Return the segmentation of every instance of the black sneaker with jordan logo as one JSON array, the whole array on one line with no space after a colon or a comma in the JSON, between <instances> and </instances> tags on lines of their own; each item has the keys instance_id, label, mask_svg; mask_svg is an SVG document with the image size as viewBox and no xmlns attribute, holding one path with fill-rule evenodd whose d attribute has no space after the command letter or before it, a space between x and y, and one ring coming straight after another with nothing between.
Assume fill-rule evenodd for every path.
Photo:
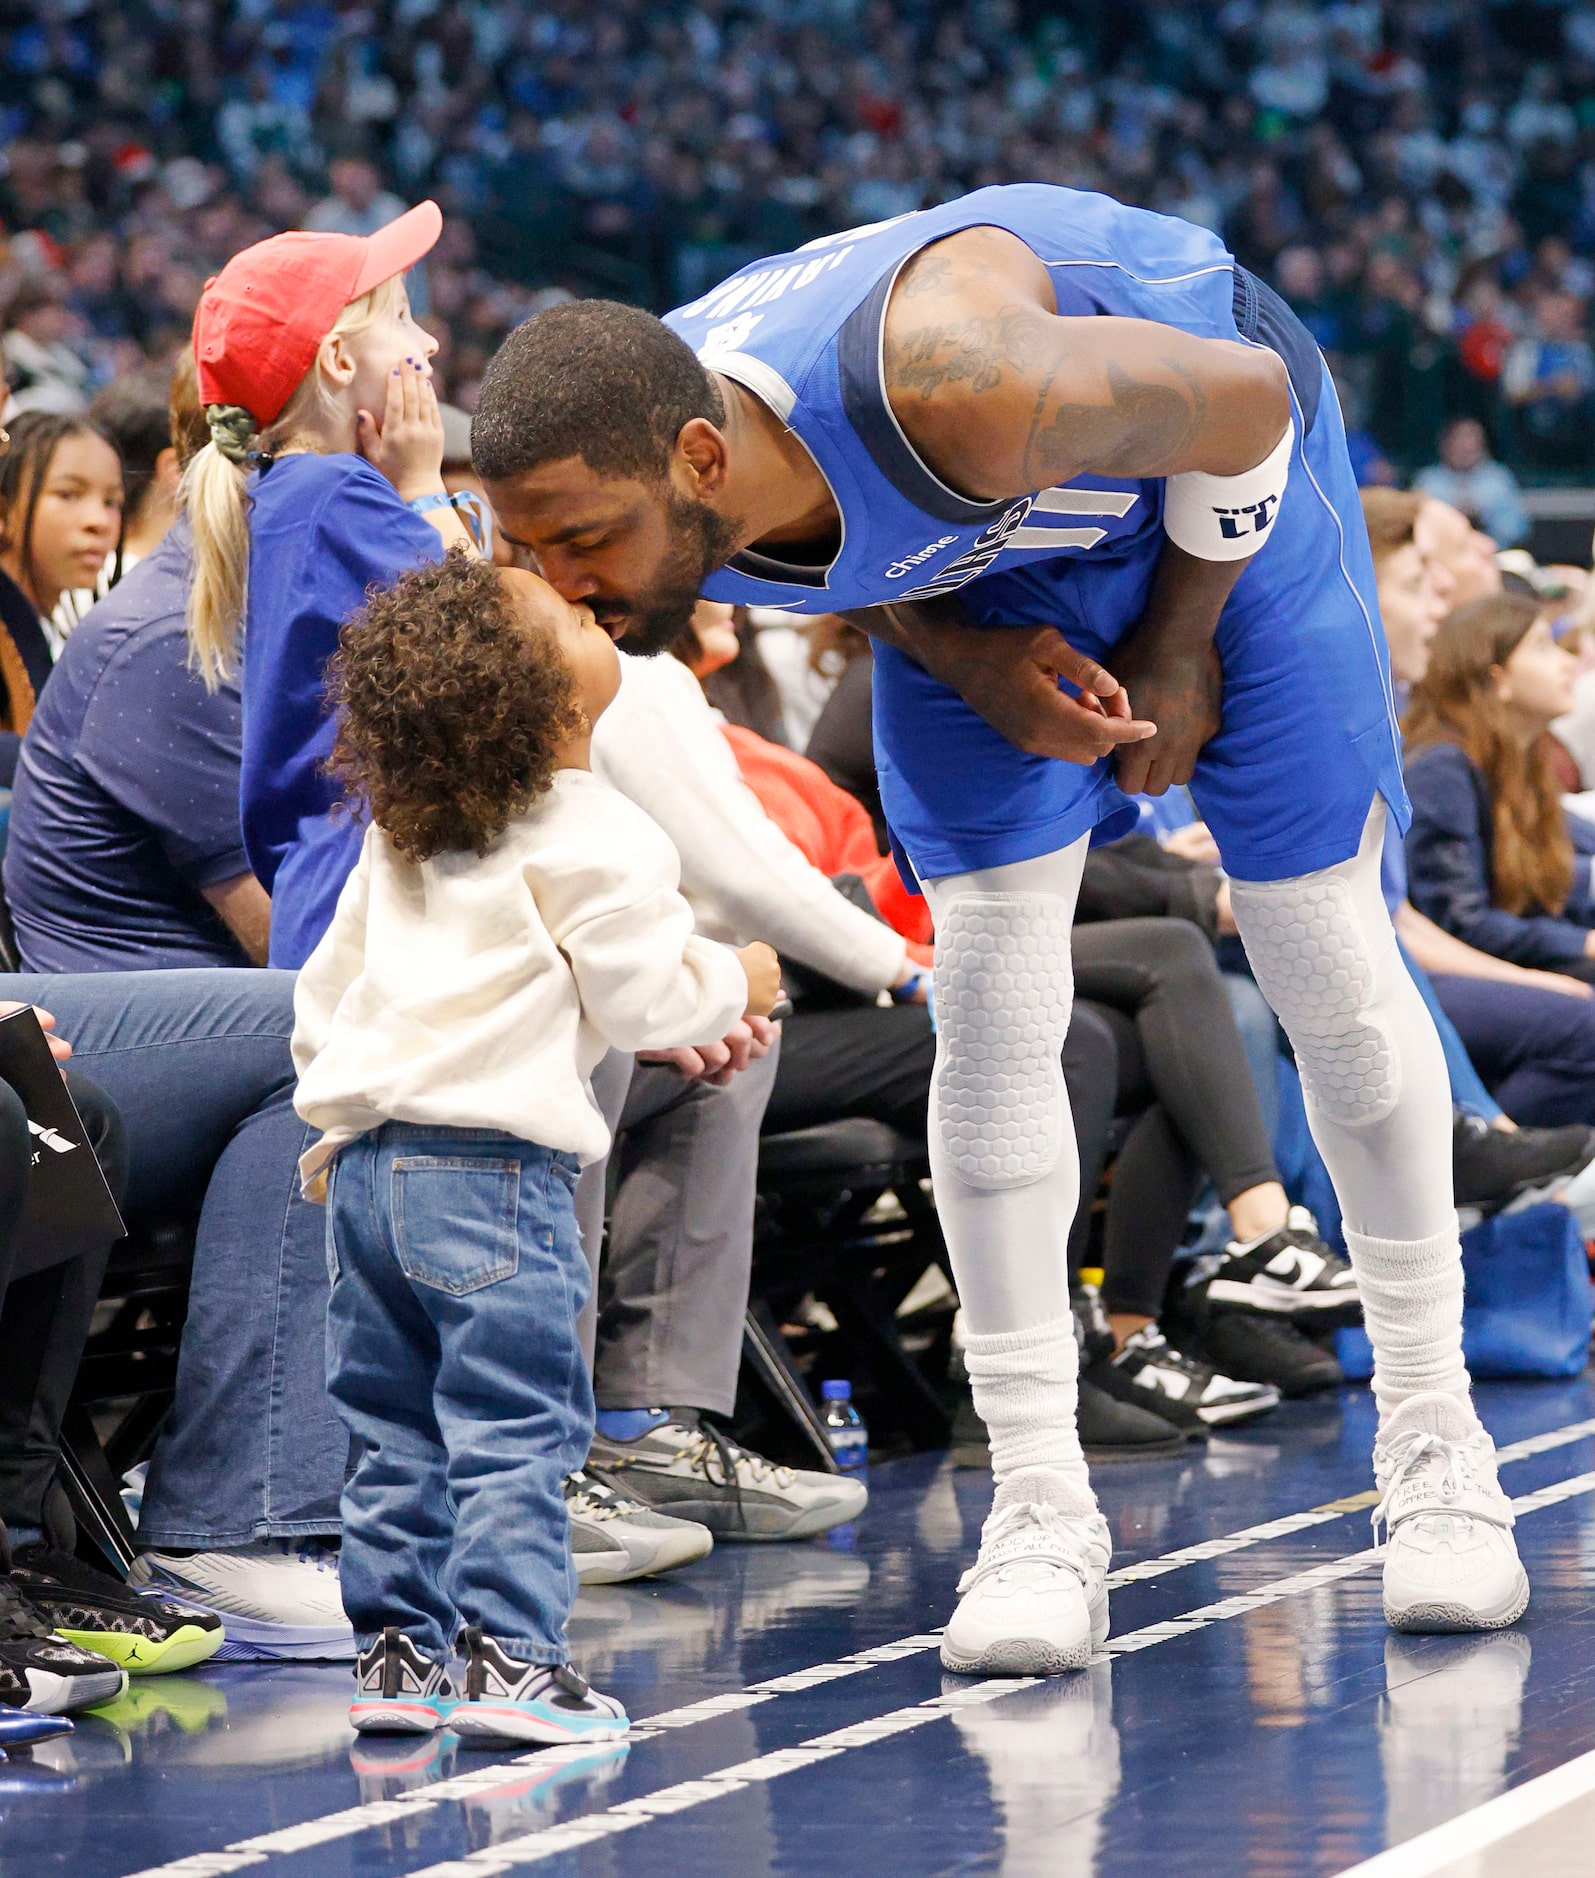
<instances>
[{"instance_id":1,"label":"black sneaker with jordan logo","mask_svg":"<svg viewBox=\"0 0 1595 1878\"><path fill-rule=\"evenodd\" d=\"M1285 1225L1263 1238L1249 1243L1231 1242L1222 1255L1218 1267L1201 1287L1207 1306L1214 1312L1244 1312L1288 1320L1301 1328L1319 1331L1360 1324L1363 1310L1350 1262L1334 1252L1319 1235L1315 1218L1305 1207L1293 1206L1289 1211Z\"/></svg>"},{"instance_id":2,"label":"black sneaker with jordan logo","mask_svg":"<svg viewBox=\"0 0 1595 1878\"><path fill-rule=\"evenodd\" d=\"M58 1635L7 1576L0 1576L0 1704L42 1715L65 1715L109 1701L125 1692L128 1673L119 1665Z\"/></svg>"}]
</instances>

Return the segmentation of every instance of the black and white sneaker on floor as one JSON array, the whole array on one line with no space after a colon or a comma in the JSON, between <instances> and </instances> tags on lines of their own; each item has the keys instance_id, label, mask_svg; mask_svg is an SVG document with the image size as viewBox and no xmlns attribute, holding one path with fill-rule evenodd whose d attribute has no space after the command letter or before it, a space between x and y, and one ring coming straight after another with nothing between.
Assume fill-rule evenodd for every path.
<instances>
[{"instance_id":1,"label":"black and white sneaker on floor","mask_svg":"<svg viewBox=\"0 0 1595 1878\"><path fill-rule=\"evenodd\" d=\"M1361 1321L1362 1310L1352 1266L1320 1238L1314 1216L1303 1206L1290 1207L1285 1225L1261 1239L1247 1243L1231 1241L1205 1286L1206 1302L1215 1310L1243 1311L1287 1320L1313 1331L1351 1326Z\"/></svg>"},{"instance_id":2,"label":"black and white sneaker on floor","mask_svg":"<svg viewBox=\"0 0 1595 1878\"><path fill-rule=\"evenodd\" d=\"M1288 1321L1240 1311L1212 1312L1201 1318L1189 1344L1204 1359L1236 1379L1271 1384L1286 1398L1296 1399L1338 1387L1345 1377L1335 1356Z\"/></svg>"},{"instance_id":3,"label":"black and white sneaker on floor","mask_svg":"<svg viewBox=\"0 0 1595 1878\"><path fill-rule=\"evenodd\" d=\"M566 1478L564 1494L579 1582L584 1585L614 1584L668 1571L707 1556L713 1548L713 1536L706 1526L689 1519L671 1517L625 1495L591 1473L580 1471Z\"/></svg>"},{"instance_id":4,"label":"black and white sneaker on floor","mask_svg":"<svg viewBox=\"0 0 1595 1878\"><path fill-rule=\"evenodd\" d=\"M1271 1384L1233 1378L1170 1345L1155 1323L1132 1333L1118 1353L1093 1365L1088 1379L1119 1400L1144 1407L1191 1435L1204 1436L1209 1429L1243 1421L1272 1410L1280 1401L1280 1390Z\"/></svg>"},{"instance_id":5,"label":"black and white sneaker on floor","mask_svg":"<svg viewBox=\"0 0 1595 1878\"><path fill-rule=\"evenodd\" d=\"M708 1528L714 1539L736 1542L795 1540L815 1535L859 1517L868 1501L863 1483L835 1475L781 1467L742 1447L691 1410L678 1410L633 1440L619 1440L595 1433L587 1470L622 1493L678 1520L689 1520Z\"/></svg>"},{"instance_id":6,"label":"black and white sneaker on floor","mask_svg":"<svg viewBox=\"0 0 1595 1878\"><path fill-rule=\"evenodd\" d=\"M107 1702L125 1693L129 1679L123 1667L58 1635L6 1576L0 1576L0 1704L41 1715L66 1715Z\"/></svg>"}]
</instances>

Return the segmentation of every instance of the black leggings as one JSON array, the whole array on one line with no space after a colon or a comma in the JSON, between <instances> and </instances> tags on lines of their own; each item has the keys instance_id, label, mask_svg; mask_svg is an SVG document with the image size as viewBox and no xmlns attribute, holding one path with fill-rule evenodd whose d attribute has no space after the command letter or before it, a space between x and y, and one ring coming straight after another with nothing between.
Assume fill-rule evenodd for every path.
<instances>
[{"instance_id":1,"label":"black leggings","mask_svg":"<svg viewBox=\"0 0 1595 1878\"><path fill-rule=\"evenodd\" d=\"M1166 917L1092 923L1075 928L1073 949L1077 995L1103 1007L1118 1044L1117 1113L1136 1115L1115 1167L1105 1222L1103 1299L1108 1310L1156 1317L1200 1176L1211 1178L1222 1204L1278 1175L1246 1058L1210 944L1194 924Z\"/></svg>"},{"instance_id":2,"label":"black leggings","mask_svg":"<svg viewBox=\"0 0 1595 1878\"><path fill-rule=\"evenodd\" d=\"M796 1014L785 1021L774 1089L764 1117L763 1133L779 1133L845 1117L865 1116L886 1122L915 1139L924 1139L936 1041L926 1009L915 1004L884 1008L860 1005ZM1061 1059L1072 1108L1085 1203L1077 1210L1070 1241L1071 1270L1083 1261L1091 1201L1101 1177L1118 1083L1116 1050L1108 1013L1077 1003Z\"/></svg>"},{"instance_id":3,"label":"black leggings","mask_svg":"<svg viewBox=\"0 0 1595 1878\"><path fill-rule=\"evenodd\" d=\"M23 1104L11 1087L0 1081L0 1525L40 1526L45 1498L56 1473L62 1422L87 1338L111 1245L32 1268L15 1275L14 1240L26 1204L33 1151ZM66 1080L113 1194L120 1200L126 1184L126 1154L122 1120L113 1103L94 1085L68 1072Z\"/></svg>"}]
</instances>

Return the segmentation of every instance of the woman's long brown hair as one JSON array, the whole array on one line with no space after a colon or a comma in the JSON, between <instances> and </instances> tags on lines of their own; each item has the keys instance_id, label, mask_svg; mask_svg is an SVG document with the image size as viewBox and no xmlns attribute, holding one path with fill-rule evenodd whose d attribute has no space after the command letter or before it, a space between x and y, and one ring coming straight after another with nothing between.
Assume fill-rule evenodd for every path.
<instances>
[{"instance_id":1,"label":"woman's long brown hair","mask_svg":"<svg viewBox=\"0 0 1595 1878\"><path fill-rule=\"evenodd\" d=\"M1493 817L1492 898L1496 905L1514 914L1562 912L1573 882L1573 852L1560 795L1550 768L1543 736L1526 746L1514 735L1505 709L1495 695L1492 670L1504 665L1537 619L1536 604L1522 596L1504 593L1473 601L1449 614L1434 641L1427 675L1414 689L1403 727L1408 752L1443 741L1460 746L1485 775Z\"/></svg>"}]
</instances>

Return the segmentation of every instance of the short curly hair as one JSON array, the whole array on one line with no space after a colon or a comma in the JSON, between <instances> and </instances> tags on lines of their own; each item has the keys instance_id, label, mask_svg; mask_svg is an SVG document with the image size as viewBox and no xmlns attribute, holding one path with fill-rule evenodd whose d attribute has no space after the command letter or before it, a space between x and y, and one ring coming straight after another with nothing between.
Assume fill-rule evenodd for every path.
<instances>
[{"instance_id":1,"label":"short curly hair","mask_svg":"<svg viewBox=\"0 0 1595 1878\"><path fill-rule=\"evenodd\" d=\"M412 570L387 589L375 590L340 632L339 649L327 668L328 698L340 717L329 768L354 804L365 807L402 856L417 864L445 852L484 851L552 785L559 743L582 730L585 719L572 673L552 634L524 615L498 569L455 548L441 561Z\"/></svg>"}]
</instances>

